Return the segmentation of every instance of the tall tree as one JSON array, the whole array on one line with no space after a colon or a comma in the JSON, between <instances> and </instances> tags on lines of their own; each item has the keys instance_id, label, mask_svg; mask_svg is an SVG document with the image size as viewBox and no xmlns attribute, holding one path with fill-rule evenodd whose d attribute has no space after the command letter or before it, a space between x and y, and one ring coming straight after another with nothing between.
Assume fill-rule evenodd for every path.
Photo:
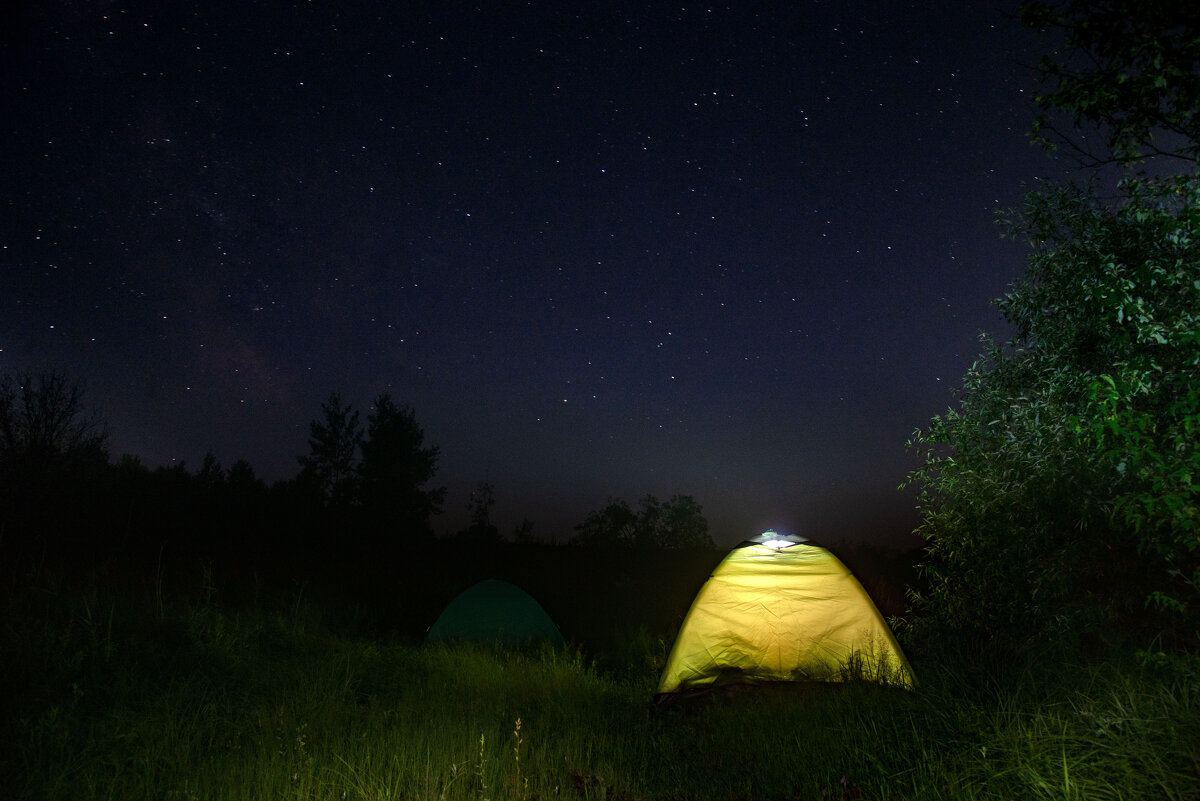
<instances>
[{"instance_id":1,"label":"tall tree","mask_svg":"<svg viewBox=\"0 0 1200 801\"><path fill-rule=\"evenodd\" d=\"M436 477L439 448L424 446L424 433L411 408L398 406L387 393L376 398L368 417L367 437L362 446L363 457L359 470L364 508L375 524L405 535L425 538L432 535L432 517L442 511L445 495L445 488L425 488Z\"/></svg>"},{"instance_id":2,"label":"tall tree","mask_svg":"<svg viewBox=\"0 0 1200 801\"><path fill-rule=\"evenodd\" d=\"M225 482L225 471L212 451L207 451L203 459L202 464L195 476L195 481L200 492L212 495L222 490Z\"/></svg>"},{"instance_id":3,"label":"tall tree","mask_svg":"<svg viewBox=\"0 0 1200 801\"><path fill-rule=\"evenodd\" d=\"M968 371L955 408L938 417L916 437L928 456L915 478L922 488L923 532L929 545L929 590L917 606L926 617L959 627L1012 634L1015 642L1113 626L1113 620L1139 611L1148 593L1179 606L1195 596L1198 532L1196 476L1200 476L1200 291L1195 264L1200 264L1200 198L1194 180L1189 190L1163 197L1165 184L1126 185L1130 193L1116 209L1085 192L1068 188L1033 198L1022 222L1032 242L1031 274L999 304L1019 335L1007 348L989 342L986 354Z\"/></svg>"},{"instance_id":4,"label":"tall tree","mask_svg":"<svg viewBox=\"0 0 1200 801\"><path fill-rule=\"evenodd\" d=\"M28 373L21 375L6 374L0 381L0 457L6 460L51 461L82 454L94 454L97 449L103 449L107 436L102 417L85 407L83 387L60 373L52 372L38 376Z\"/></svg>"},{"instance_id":5,"label":"tall tree","mask_svg":"<svg viewBox=\"0 0 1200 801\"><path fill-rule=\"evenodd\" d=\"M927 459L912 479L921 488L922 532L927 541L926 589L912 598L916 631L986 636L1016 647L1084 632L1105 632L1142 613L1148 595L1156 607L1194 615L1200 603L1200 523L1196 479L1200 472L1200 183L1196 165L1200 27L1190 4L1067 1L1026 3L1023 14L1035 26L1059 25L1067 45L1042 63L1050 88L1040 102L1097 128L1106 150L1092 161L1125 165L1118 185L1098 191L1099 175L1087 187L1061 186L1029 195L1023 212L1006 217L1012 234L1027 240L1030 250L1027 272L997 304L1017 334L1006 346L985 338L985 352L967 373L957 405L914 437ZM1161 165L1148 178L1142 160L1168 152L1176 173ZM1150 632L1160 635L1173 620L1155 621Z\"/></svg>"},{"instance_id":6,"label":"tall tree","mask_svg":"<svg viewBox=\"0 0 1200 801\"><path fill-rule=\"evenodd\" d=\"M49 523L67 511L65 507L77 504L109 462L105 444L108 436L102 417L85 404L83 387L60 373L52 372L36 376L28 372L20 375L6 374L0 381L0 527Z\"/></svg>"},{"instance_id":7,"label":"tall tree","mask_svg":"<svg viewBox=\"0 0 1200 801\"><path fill-rule=\"evenodd\" d=\"M310 425L309 454L299 458L301 469L300 483L313 489L324 504L329 508L344 509L354 504L358 497L358 453L363 441L363 434L359 421L359 414L349 403L343 404L340 395L334 392L321 408L321 418L313 420Z\"/></svg>"}]
</instances>

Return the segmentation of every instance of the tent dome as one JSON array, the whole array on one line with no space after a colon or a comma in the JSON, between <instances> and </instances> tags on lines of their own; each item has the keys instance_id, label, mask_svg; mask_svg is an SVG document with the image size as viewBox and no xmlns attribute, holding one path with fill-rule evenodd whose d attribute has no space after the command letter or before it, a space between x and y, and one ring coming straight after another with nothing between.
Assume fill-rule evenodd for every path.
<instances>
[{"instance_id":1,"label":"tent dome","mask_svg":"<svg viewBox=\"0 0 1200 801\"><path fill-rule=\"evenodd\" d=\"M494 579L482 581L463 591L448 604L427 632L426 642L457 640L514 644L538 640L546 640L560 646L564 641L562 635L542 607L529 594L509 582Z\"/></svg>"},{"instance_id":2,"label":"tent dome","mask_svg":"<svg viewBox=\"0 0 1200 801\"><path fill-rule=\"evenodd\" d=\"M912 671L897 641L861 584L833 553L800 537L779 534L770 531L736 546L720 563L698 593L682 625L664 669L658 690L662 694L726 683L761 683L787 681L842 681L851 675L909 687L914 683Z\"/></svg>"}]
</instances>

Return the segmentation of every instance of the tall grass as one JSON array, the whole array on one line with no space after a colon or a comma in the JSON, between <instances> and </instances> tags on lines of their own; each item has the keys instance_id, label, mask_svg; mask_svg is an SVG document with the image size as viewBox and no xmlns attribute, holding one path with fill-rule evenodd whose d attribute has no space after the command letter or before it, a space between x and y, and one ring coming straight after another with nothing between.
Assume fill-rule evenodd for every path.
<instances>
[{"instance_id":1,"label":"tall grass","mask_svg":"<svg viewBox=\"0 0 1200 801\"><path fill-rule=\"evenodd\" d=\"M998 670L992 682L966 678L952 663L915 665L921 684L912 692L862 682L819 688L732 689L662 706L651 702L667 643L644 630L633 630L624 650L508 649L464 645L435 647L338 635L300 586L248 608L223 607L209 575L186 597L167 598L153 581L139 594L72 588L43 576L7 597L0 648L5 686L0 713L0 786L15 799L639 799L643 798L920 799L1200 799L1200 661L1186 657Z\"/></svg>"}]
</instances>

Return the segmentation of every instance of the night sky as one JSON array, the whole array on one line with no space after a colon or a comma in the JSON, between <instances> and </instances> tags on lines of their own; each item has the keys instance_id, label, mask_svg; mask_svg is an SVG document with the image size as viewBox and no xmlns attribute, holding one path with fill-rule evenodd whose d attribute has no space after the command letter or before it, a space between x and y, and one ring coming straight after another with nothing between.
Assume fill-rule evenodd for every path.
<instances>
[{"instance_id":1,"label":"night sky","mask_svg":"<svg viewBox=\"0 0 1200 801\"><path fill-rule=\"evenodd\" d=\"M608 500L689 494L702 505L717 543L730 544L770 526L819 538L891 539L914 523L913 498L896 489L916 460L904 445L913 431L953 403L953 390L979 351L978 332L1004 330L991 301L1022 273L1023 246L1001 239L994 212L1057 167L1027 141L1039 39L986 2L780 2L731 5L405 2L199 3L30 2L4 22L0 128L0 372L65 371L107 419L113 457L130 452L151 467L183 463L193 471L210 449L225 467L243 458L268 482L293 477L321 403L336 391L363 413L380 392L411 408L440 456L436 484L449 488L439 532L465 526L470 486L485 480L495 485L494 519L503 534L528 517L537 536L560 538Z\"/></svg>"}]
</instances>

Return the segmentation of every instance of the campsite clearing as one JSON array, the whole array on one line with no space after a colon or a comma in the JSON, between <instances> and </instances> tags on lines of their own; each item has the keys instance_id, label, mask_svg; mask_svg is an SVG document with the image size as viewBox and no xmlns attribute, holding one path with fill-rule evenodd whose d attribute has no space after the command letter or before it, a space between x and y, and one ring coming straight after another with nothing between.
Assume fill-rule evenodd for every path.
<instances>
[{"instance_id":1,"label":"campsite clearing","mask_svg":"<svg viewBox=\"0 0 1200 801\"><path fill-rule=\"evenodd\" d=\"M0 719L0 784L13 799L208 798L348 799L395 798L491 799L828 798L982 799L1099 797L1196 799L1200 724L1200 665L1195 658L1010 666L982 679L956 673L956 664L915 663L920 682L912 692L855 680L809 692L739 691L660 708L651 703L666 653L664 640L643 630L628 632L625 654L592 654L576 648L511 649L473 645L429 646L339 634L331 623L340 616L295 593L234 610L206 601L107 595L60 584L9 600L0 634L5 691ZM642 665L613 674L600 664Z\"/></svg>"}]
</instances>

